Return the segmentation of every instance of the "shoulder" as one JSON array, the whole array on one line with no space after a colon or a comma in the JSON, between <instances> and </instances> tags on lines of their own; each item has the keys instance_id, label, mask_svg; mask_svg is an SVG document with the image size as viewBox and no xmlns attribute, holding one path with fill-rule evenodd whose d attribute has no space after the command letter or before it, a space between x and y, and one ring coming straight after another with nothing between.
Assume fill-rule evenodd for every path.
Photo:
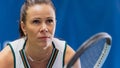
<instances>
[{"instance_id":1,"label":"shoulder","mask_svg":"<svg viewBox=\"0 0 120 68\"><path fill-rule=\"evenodd\" d=\"M68 45L67 44L66 50L65 61L65 65L69 63L69 62L72 58L76 52L74 52L76 51L72 49L74 48L72 48ZM81 66L80 59L78 59L75 63L73 67L74 68L81 68Z\"/></svg>"},{"instance_id":2,"label":"shoulder","mask_svg":"<svg viewBox=\"0 0 120 68\"><path fill-rule=\"evenodd\" d=\"M6 46L0 53L0 64L1 68L9 68L7 67L12 68L13 68L13 57L12 52L9 46Z\"/></svg>"},{"instance_id":3,"label":"shoulder","mask_svg":"<svg viewBox=\"0 0 120 68\"><path fill-rule=\"evenodd\" d=\"M76 53L74 49L67 44L66 41L55 38L53 38L53 42L54 42L57 48L63 51L65 50L65 57L64 61L65 65L68 64L68 63L74 55ZM76 63L75 62L74 68L81 68L80 61L78 59Z\"/></svg>"},{"instance_id":4,"label":"shoulder","mask_svg":"<svg viewBox=\"0 0 120 68\"><path fill-rule=\"evenodd\" d=\"M65 41L57 38L54 38L52 39L55 44L58 45L64 45L65 43Z\"/></svg>"},{"instance_id":5,"label":"shoulder","mask_svg":"<svg viewBox=\"0 0 120 68\"><path fill-rule=\"evenodd\" d=\"M66 42L63 40L61 40L57 38L53 38L53 42L54 44L53 45L59 50L63 52L64 52L64 50L66 47Z\"/></svg>"},{"instance_id":6,"label":"shoulder","mask_svg":"<svg viewBox=\"0 0 120 68\"><path fill-rule=\"evenodd\" d=\"M75 52L68 44L66 48L65 59L65 64L68 63L75 53Z\"/></svg>"},{"instance_id":7,"label":"shoulder","mask_svg":"<svg viewBox=\"0 0 120 68\"><path fill-rule=\"evenodd\" d=\"M8 43L9 44L10 43L14 45L15 44L23 44L25 42L26 38L27 37L23 37L21 38L20 38Z\"/></svg>"},{"instance_id":8,"label":"shoulder","mask_svg":"<svg viewBox=\"0 0 120 68\"><path fill-rule=\"evenodd\" d=\"M53 41L55 45L57 48L61 48L63 51L66 47L66 55L67 57L70 53L72 57L72 55L76 52L66 43L66 41L56 38L53 38Z\"/></svg>"}]
</instances>

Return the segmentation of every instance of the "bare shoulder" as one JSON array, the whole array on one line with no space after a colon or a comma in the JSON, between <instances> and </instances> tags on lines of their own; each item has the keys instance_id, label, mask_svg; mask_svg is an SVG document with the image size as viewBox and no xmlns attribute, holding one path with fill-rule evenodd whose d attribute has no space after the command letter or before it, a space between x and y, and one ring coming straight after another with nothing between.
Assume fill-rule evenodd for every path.
<instances>
[{"instance_id":1,"label":"bare shoulder","mask_svg":"<svg viewBox=\"0 0 120 68\"><path fill-rule=\"evenodd\" d=\"M76 53L74 49L73 51L73 47L72 49L69 45L67 45L65 57L65 64L69 64L68 63L74 55ZM73 68L81 68L80 59L78 59L74 65Z\"/></svg>"},{"instance_id":2,"label":"bare shoulder","mask_svg":"<svg viewBox=\"0 0 120 68\"><path fill-rule=\"evenodd\" d=\"M13 57L12 52L9 46L6 46L0 53L0 67L3 68L13 68Z\"/></svg>"},{"instance_id":3,"label":"bare shoulder","mask_svg":"<svg viewBox=\"0 0 120 68\"><path fill-rule=\"evenodd\" d=\"M66 48L65 59L65 64L67 64L73 56L75 53L75 52L68 44Z\"/></svg>"}]
</instances>

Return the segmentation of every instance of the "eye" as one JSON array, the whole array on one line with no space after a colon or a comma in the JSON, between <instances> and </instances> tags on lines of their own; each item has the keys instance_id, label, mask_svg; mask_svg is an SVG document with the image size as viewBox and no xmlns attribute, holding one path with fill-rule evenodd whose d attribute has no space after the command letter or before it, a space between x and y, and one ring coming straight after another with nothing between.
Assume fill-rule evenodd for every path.
<instances>
[{"instance_id":1,"label":"eye","mask_svg":"<svg viewBox=\"0 0 120 68\"><path fill-rule=\"evenodd\" d=\"M35 24L39 24L40 22L40 20L33 20L32 23Z\"/></svg>"},{"instance_id":2,"label":"eye","mask_svg":"<svg viewBox=\"0 0 120 68\"><path fill-rule=\"evenodd\" d=\"M54 23L53 19L48 19L46 22L50 24Z\"/></svg>"}]
</instances>

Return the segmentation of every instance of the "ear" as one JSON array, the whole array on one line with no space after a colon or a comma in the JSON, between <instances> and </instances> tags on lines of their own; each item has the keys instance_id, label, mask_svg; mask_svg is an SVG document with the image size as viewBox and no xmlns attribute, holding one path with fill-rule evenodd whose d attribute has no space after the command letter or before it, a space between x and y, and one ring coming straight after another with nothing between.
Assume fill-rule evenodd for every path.
<instances>
[{"instance_id":1,"label":"ear","mask_svg":"<svg viewBox=\"0 0 120 68\"><path fill-rule=\"evenodd\" d=\"M27 34L26 30L26 26L24 22L22 20L20 24L22 30L25 36Z\"/></svg>"}]
</instances>

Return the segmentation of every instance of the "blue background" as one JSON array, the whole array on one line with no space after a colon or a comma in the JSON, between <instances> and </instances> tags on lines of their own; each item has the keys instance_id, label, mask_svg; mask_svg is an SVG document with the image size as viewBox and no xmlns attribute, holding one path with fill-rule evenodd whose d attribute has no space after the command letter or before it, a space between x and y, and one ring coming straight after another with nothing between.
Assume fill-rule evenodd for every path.
<instances>
[{"instance_id":1,"label":"blue background","mask_svg":"<svg viewBox=\"0 0 120 68\"><path fill-rule=\"evenodd\" d=\"M100 32L107 32L111 35L113 39L112 46L110 53L104 65L103 64L103 68L120 68L120 43L120 29L120 0L53 0L54 3L56 8L57 22L57 26L55 36L56 37L66 40L68 44L76 50L84 41L94 34ZM19 38L18 24L19 20L20 10L22 4L24 0L1 0L0 5L0 50L2 49L4 44L8 41L12 41L18 38Z\"/></svg>"}]
</instances>

